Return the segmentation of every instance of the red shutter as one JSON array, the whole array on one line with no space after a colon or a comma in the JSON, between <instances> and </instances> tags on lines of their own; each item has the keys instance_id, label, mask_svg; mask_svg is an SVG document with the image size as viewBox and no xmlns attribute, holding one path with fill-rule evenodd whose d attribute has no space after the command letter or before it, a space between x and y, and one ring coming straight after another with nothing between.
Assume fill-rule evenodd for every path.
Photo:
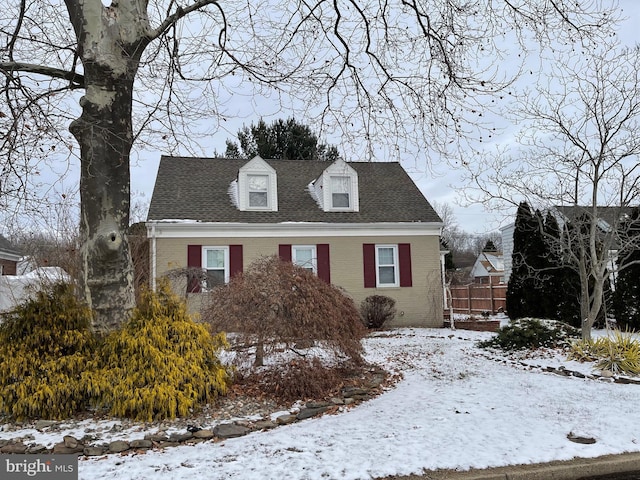
<instances>
[{"instance_id":1,"label":"red shutter","mask_svg":"<svg viewBox=\"0 0 640 480\"><path fill-rule=\"evenodd\" d=\"M327 283L331 283L330 272L329 244L316 244L317 260L317 274L319 278L323 280Z\"/></svg>"},{"instance_id":2,"label":"red shutter","mask_svg":"<svg viewBox=\"0 0 640 480\"><path fill-rule=\"evenodd\" d=\"M243 245L229 245L229 272L230 278L243 271Z\"/></svg>"},{"instance_id":3,"label":"red shutter","mask_svg":"<svg viewBox=\"0 0 640 480\"><path fill-rule=\"evenodd\" d=\"M284 261L292 262L292 248L291 244L280 244L279 247L279 257Z\"/></svg>"},{"instance_id":4,"label":"red shutter","mask_svg":"<svg viewBox=\"0 0 640 480\"><path fill-rule=\"evenodd\" d=\"M375 249L375 244L363 244L363 254L364 276L364 288L373 288L376 286L376 282Z\"/></svg>"},{"instance_id":5,"label":"red shutter","mask_svg":"<svg viewBox=\"0 0 640 480\"><path fill-rule=\"evenodd\" d=\"M410 244L406 243L398 244L399 259L400 281L400 287L412 287L411 255Z\"/></svg>"},{"instance_id":6,"label":"red shutter","mask_svg":"<svg viewBox=\"0 0 640 480\"><path fill-rule=\"evenodd\" d=\"M202 267L202 245L188 245L187 260L187 266L189 267L201 269ZM187 293L197 293L201 291L201 287L199 277L199 275L193 274L189 274L187 282Z\"/></svg>"}]
</instances>

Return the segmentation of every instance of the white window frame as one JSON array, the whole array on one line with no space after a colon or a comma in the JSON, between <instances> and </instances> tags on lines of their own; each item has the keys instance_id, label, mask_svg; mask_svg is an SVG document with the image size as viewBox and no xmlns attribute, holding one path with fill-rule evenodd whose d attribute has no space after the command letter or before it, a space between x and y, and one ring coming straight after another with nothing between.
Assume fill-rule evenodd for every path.
<instances>
[{"instance_id":1,"label":"white window frame","mask_svg":"<svg viewBox=\"0 0 640 480\"><path fill-rule=\"evenodd\" d=\"M209 270L220 270L218 269L211 269L207 267L207 252L213 250L219 251L223 251L224 255L224 284L227 284L229 282L230 274L230 270L229 259L230 259L228 246L202 246L202 267L205 272L205 279L201 288L206 291L212 289L207 284L207 279L206 272Z\"/></svg>"},{"instance_id":2,"label":"white window frame","mask_svg":"<svg viewBox=\"0 0 640 480\"><path fill-rule=\"evenodd\" d=\"M315 245L292 245L291 250L292 263L301 267L308 269L308 263L302 264L298 263L297 258L297 252L300 250L311 250L311 269L315 275L317 272L317 250Z\"/></svg>"},{"instance_id":3,"label":"white window frame","mask_svg":"<svg viewBox=\"0 0 640 480\"><path fill-rule=\"evenodd\" d=\"M396 244L375 244L375 256L376 278L376 286L381 288L392 287L400 287L400 281L398 245ZM380 267L389 267L394 266L394 283L382 283L380 279ZM379 253L381 249L392 249L393 253L393 264L381 264L380 262Z\"/></svg>"},{"instance_id":4,"label":"white window frame","mask_svg":"<svg viewBox=\"0 0 640 480\"><path fill-rule=\"evenodd\" d=\"M247 185L246 191L247 197L246 203L249 210L271 210L271 202L270 187L271 179L269 173L247 173L246 177ZM262 190L250 189L251 177L263 177L266 181L266 189ZM266 197L266 205L251 205L251 193L264 193Z\"/></svg>"},{"instance_id":5,"label":"white window frame","mask_svg":"<svg viewBox=\"0 0 640 480\"><path fill-rule=\"evenodd\" d=\"M353 211L353 198L352 177L349 175L329 175L329 183L331 191L330 194L331 210L338 211L342 210L347 211ZM343 194L346 193L348 196L348 206L335 206L333 197L334 193L339 193ZM343 179L348 187L347 192L334 192L334 181L333 183L334 178L337 179Z\"/></svg>"}]
</instances>

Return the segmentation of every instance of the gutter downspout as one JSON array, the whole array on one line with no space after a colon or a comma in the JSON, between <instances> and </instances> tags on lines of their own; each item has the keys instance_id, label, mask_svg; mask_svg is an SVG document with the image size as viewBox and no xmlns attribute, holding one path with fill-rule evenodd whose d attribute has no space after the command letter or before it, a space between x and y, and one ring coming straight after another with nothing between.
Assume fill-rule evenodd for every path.
<instances>
[{"instance_id":1,"label":"gutter downspout","mask_svg":"<svg viewBox=\"0 0 640 480\"><path fill-rule=\"evenodd\" d=\"M151 273L151 288L154 293L156 290L156 273L157 269L156 264L157 260L156 237L156 226L153 222L150 229L151 249L151 264L150 266L151 270L150 275Z\"/></svg>"}]
</instances>

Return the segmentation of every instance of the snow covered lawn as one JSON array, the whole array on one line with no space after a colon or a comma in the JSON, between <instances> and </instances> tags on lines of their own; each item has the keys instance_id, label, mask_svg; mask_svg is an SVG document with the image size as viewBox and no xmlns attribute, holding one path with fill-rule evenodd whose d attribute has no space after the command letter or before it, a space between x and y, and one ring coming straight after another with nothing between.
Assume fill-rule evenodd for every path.
<instances>
[{"instance_id":1,"label":"snow covered lawn","mask_svg":"<svg viewBox=\"0 0 640 480\"><path fill-rule=\"evenodd\" d=\"M442 329L403 329L375 334L366 340L367 359L403 374L403 379L383 395L337 415L328 415L217 443L209 442L138 454L113 455L80 459L80 479L284 479L364 479L444 468L464 470L520 463L543 462L640 450L640 416L638 412L639 385L616 384L608 381L562 376L526 366L563 366L589 374L592 366L566 361L556 352L543 352L532 358L509 360L477 348L476 341L490 337L490 333ZM566 437L570 434L595 438L597 443L588 445L571 442Z\"/></svg>"}]
</instances>

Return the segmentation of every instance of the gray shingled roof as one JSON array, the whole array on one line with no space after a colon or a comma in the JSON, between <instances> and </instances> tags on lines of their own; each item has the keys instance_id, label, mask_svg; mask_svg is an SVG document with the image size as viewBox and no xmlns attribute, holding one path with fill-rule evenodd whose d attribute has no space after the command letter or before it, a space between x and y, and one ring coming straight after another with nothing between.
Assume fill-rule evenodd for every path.
<instances>
[{"instance_id":1,"label":"gray shingled roof","mask_svg":"<svg viewBox=\"0 0 640 480\"><path fill-rule=\"evenodd\" d=\"M21 252L14 247L13 246L4 236L0 235L0 252L12 255L20 256Z\"/></svg>"},{"instance_id":2,"label":"gray shingled roof","mask_svg":"<svg viewBox=\"0 0 640 480\"><path fill-rule=\"evenodd\" d=\"M318 178L331 163L316 161L288 160L265 160L276 170L278 189L278 212L239 211L233 204L228 193L230 183L237 178L239 169L248 161L235 159L169 157L162 156L149 209L148 220L184 219L211 222L271 223L290 222L365 223L388 222L441 222L440 218L399 163L352 162L348 164L358 172L360 212L323 212L307 190L308 184Z\"/></svg>"}]
</instances>

